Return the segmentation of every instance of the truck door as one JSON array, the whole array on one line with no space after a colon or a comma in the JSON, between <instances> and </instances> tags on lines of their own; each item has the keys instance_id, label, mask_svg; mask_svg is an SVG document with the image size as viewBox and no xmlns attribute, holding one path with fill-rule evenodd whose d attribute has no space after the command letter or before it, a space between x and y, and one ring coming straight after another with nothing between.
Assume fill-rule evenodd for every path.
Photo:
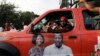
<instances>
[{"instance_id":1,"label":"truck door","mask_svg":"<svg viewBox=\"0 0 100 56\"><path fill-rule=\"evenodd\" d=\"M82 12L83 18L84 19L80 21L85 21L83 22L84 24L83 23L84 26L81 25L82 29L81 27L81 31L82 45L82 56L100 56L100 50L98 53L99 48L100 49L99 45L100 41L99 43L100 39L100 36L99 38L100 34L100 15L93 12L91 12L87 10L83 10ZM99 16L99 17L98 18L98 16Z\"/></svg>"},{"instance_id":2,"label":"truck door","mask_svg":"<svg viewBox=\"0 0 100 56\"><path fill-rule=\"evenodd\" d=\"M35 34L39 33L43 34L43 35L45 39L45 47L46 47L51 44L53 44L54 33L61 33L63 35L63 39L64 45L69 46L67 47L71 48L72 52L74 56L81 56L81 42L79 32L78 34L79 29L77 28L80 28L76 25L77 23L75 22L79 20L77 19L75 19L74 15L76 14L71 11L63 10L64 11L57 10L59 11L50 12L45 15L44 15L40 17L37 18L42 20L37 20L38 22L34 25L33 26L31 29L34 29L32 30L33 34ZM62 21L61 17L65 17L67 18L64 20L68 20L66 21L64 26L61 26L61 19ZM57 27L59 28L56 28Z\"/></svg>"}]
</instances>

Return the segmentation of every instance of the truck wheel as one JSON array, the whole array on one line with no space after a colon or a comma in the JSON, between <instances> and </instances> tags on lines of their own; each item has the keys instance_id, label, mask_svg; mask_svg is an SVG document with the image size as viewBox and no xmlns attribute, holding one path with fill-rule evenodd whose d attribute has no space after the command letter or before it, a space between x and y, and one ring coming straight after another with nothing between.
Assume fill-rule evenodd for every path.
<instances>
[{"instance_id":1,"label":"truck wheel","mask_svg":"<svg viewBox=\"0 0 100 56\"><path fill-rule=\"evenodd\" d=\"M5 50L1 49L0 50L0 56L13 56L13 55Z\"/></svg>"},{"instance_id":2,"label":"truck wheel","mask_svg":"<svg viewBox=\"0 0 100 56\"><path fill-rule=\"evenodd\" d=\"M20 56L20 53L18 49L14 46L9 43L5 42L0 42L0 56Z\"/></svg>"}]
</instances>

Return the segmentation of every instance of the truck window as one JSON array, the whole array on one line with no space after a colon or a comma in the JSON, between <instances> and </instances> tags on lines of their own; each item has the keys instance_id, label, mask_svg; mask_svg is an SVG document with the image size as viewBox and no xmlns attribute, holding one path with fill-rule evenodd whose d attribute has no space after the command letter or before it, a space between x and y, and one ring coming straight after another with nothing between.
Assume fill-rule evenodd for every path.
<instances>
[{"instance_id":1,"label":"truck window","mask_svg":"<svg viewBox=\"0 0 100 56\"><path fill-rule=\"evenodd\" d=\"M58 33L70 31L72 30L74 26L74 22L73 18L72 13L71 11L60 11L58 12L54 12L50 13L44 17L41 19L43 20L41 20L35 25L33 29L34 29L34 32L43 32L46 33L44 32L52 33L56 33L60 32Z\"/></svg>"},{"instance_id":2,"label":"truck window","mask_svg":"<svg viewBox=\"0 0 100 56\"><path fill-rule=\"evenodd\" d=\"M100 30L100 14L94 13L96 12L91 12L87 10L84 10L83 13L84 20L85 26L86 29L89 30Z\"/></svg>"}]
</instances>

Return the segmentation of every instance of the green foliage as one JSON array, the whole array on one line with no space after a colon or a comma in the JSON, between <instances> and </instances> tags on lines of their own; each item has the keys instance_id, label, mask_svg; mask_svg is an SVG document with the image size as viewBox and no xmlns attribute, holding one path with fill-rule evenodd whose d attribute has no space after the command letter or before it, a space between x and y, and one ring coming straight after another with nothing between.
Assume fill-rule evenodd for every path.
<instances>
[{"instance_id":1,"label":"green foliage","mask_svg":"<svg viewBox=\"0 0 100 56\"><path fill-rule=\"evenodd\" d=\"M5 23L9 23L13 21L13 19L17 17L17 13L16 15L14 8L16 7L12 4L2 4L1 2L0 7L0 25L4 26Z\"/></svg>"},{"instance_id":2,"label":"green foliage","mask_svg":"<svg viewBox=\"0 0 100 56\"><path fill-rule=\"evenodd\" d=\"M23 12L17 11L15 10L16 6L14 4L6 3L7 2L3 3L1 1L0 6L0 26L5 27L5 23L9 23L7 24L13 23L14 26L20 29L23 27L23 22L24 24L24 25L28 25L34 18L40 16L36 14L33 13L35 12L28 12L30 11Z\"/></svg>"}]
</instances>

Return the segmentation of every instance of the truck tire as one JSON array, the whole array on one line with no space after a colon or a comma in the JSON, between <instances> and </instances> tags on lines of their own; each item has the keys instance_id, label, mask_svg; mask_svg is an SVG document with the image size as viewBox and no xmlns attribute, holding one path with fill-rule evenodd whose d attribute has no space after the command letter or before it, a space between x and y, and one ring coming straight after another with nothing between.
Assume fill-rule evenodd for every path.
<instances>
[{"instance_id":1,"label":"truck tire","mask_svg":"<svg viewBox=\"0 0 100 56\"><path fill-rule=\"evenodd\" d=\"M0 50L0 56L14 56L12 54L5 50L1 49Z\"/></svg>"},{"instance_id":2,"label":"truck tire","mask_svg":"<svg viewBox=\"0 0 100 56\"><path fill-rule=\"evenodd\" d=\"M20 53L18 49L14 46L8 43L4 42L0 42L0 56L20 56Z\"/></svg>"}]
</instances>

